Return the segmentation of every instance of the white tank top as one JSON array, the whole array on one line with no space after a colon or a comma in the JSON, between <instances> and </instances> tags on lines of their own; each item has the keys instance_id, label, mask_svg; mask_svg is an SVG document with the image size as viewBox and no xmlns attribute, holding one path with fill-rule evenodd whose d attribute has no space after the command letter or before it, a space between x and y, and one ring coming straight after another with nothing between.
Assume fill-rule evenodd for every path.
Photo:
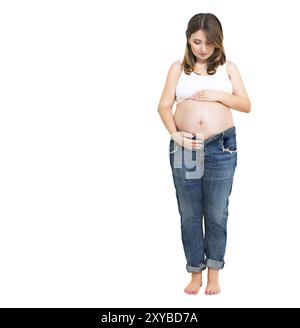
<instances>
[{"instance_id":1,"label":"white tank top","mask_svg":"<svg viewBox=\"0 0 300 328\"><path fill-rule=\"evenodd\" d=\"M218 66L215 74L211 75L200 75L193 72L189 75L185 74L184 70L182 70L181 74L177 83L176 90L176 102L179 103L187 99L197 92L203 89L209 89L222 91L227 92L232 94L233 89L231 81L227 73L226 68L226 63Z\"/></svg>"}]
</instances>

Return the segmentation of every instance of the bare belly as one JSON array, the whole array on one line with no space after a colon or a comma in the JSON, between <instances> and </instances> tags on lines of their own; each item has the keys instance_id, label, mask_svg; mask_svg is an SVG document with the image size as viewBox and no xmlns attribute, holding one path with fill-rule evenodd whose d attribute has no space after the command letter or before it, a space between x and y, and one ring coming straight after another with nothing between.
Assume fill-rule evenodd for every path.
<instances>
[{"instance_id":1,"label":"bare belly","mask_svg":"<svg viewBox=\"0 0 300 328\"><path fill-rule=\"evenodd\" d=\"M188 99L176 105L176 109L174 115L174 120L178 131L182 131L189 132L195 134L200 132L204 139L205 140L212 136L221 132L233 126L234 124L233 118L232 114L231 109L224 105L219 102L200 101L198 100Z\"/></svg>"}]
</instances>

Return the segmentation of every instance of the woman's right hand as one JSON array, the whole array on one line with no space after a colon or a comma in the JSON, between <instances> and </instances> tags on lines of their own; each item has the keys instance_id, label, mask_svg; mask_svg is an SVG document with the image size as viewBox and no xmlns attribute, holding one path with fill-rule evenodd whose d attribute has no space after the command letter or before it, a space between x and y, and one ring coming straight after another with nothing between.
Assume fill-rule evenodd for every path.
<instances>
[{"instance_id":1,"label":"woman's right hand","mask_svg":"<svg viewBox=\"0 0 300 328\"><path fill-rule=\"evenodd\" d=\"M203 141L199 139L192 139L193 135L194 134L183 131L175 131L171 136L172 139L181 146L191 150L195 150L200 149L203 147Z\"/></svg>"}]
</instances>

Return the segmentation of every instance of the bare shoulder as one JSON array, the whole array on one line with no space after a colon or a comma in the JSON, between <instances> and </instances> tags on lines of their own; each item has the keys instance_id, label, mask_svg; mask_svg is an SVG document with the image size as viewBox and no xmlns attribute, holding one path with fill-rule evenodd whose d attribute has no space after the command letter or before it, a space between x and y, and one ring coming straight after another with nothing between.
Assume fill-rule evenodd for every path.
<instances>
[{"instance_id":1,"label":"bare shoulder","mask_svg":"<svg viewBox=\"0 0 300 328\"><path fill-rule=\"evenodd\" d=\"M173 62L172 62L169 68L167 76L167 83L169 87L170 85L174 87L175 84L175 87L183 70L181 61L177 60Z\"/></svg>"},{"instance_id":2,"label":"bare shoulder","mask_svg":"<svg viewBox=\"0 0 300 328\"><path fill-rule=\"evenodd\" d=\"M227 72L230 76L230 78L232 74L240 72L239 71L239 70L237 66L234 62L227 60L226 61L226 66Z\"/></svg>"},{"instance_id":3,"label":"bare shoulder","mask_svg":"<svg viewBox=\"0 0 300 328\"><path fill-rule=\"evenodd\" d=\"M182 64L180 60L177 60L173 62L170 67L169 71L172 73L176 74L176 75L181 73L183 69L182 66Z\"/></svg>"},{"instance_id":4,"label":"bare shoulder","mask_svg":"<svg viewBox=\"0 0 300 328\"><path fill-rule=\"evenodd\" d=\"M178 60L175 61L173 61L169 67L167 74L166 83L167 87L176 85L182 71L181 65L182 66L181 62Z\"/></svg>"},{"instance_id":5,"label":"bare shoulder","mask_svg":"<svg viewBox=\"0 0 300 328\"><path fill-rule=\"evenodd\" d=\"M243 97L249 99L246 89L241 76L240 71L238 67L234 62L227 60L226 61L226 69L232 83L233 89L233 95L235 95Z\"/></svg>"},{"instance_id":6,"label":"bare shoulder","mask_svg":"<svg viewBox=\"0 0 300 328\"><path fill-rule=\"evenodd\" d=\"M181 61L177 60L173 62L172 63L169 68L165 84L159 103L158 107L171 108L172 108L173 105L175 100L176 94L176 86L182 71L181 66Z\"/></svg>"}]
</instances>

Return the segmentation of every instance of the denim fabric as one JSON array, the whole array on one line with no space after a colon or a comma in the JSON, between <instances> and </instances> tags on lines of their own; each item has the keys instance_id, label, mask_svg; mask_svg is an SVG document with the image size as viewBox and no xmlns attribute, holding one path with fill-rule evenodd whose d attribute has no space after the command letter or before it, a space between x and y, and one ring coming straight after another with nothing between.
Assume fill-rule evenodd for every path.
<instances>
[{"instance_id":1,"label":"denim fabric","mask_svg":"<svg viewBox=\"0 0 300 328\"><path fill-rule=\"evenodd\" d=\"M173 179L181 222L181 237L186 260L186 270L189 272L202 272L206 267L214 269L222 269L225 263L224 260L227 236L227 226L229 198L232 189L233 179L237 162L237 153L236 130L235 125L213 136L204 141L204 145L201 150L190 150L181 146L171 139L169 145L169 156ZM193 139L196 139L196 135L193 135Z\"/></svg>"}]
</instances>

